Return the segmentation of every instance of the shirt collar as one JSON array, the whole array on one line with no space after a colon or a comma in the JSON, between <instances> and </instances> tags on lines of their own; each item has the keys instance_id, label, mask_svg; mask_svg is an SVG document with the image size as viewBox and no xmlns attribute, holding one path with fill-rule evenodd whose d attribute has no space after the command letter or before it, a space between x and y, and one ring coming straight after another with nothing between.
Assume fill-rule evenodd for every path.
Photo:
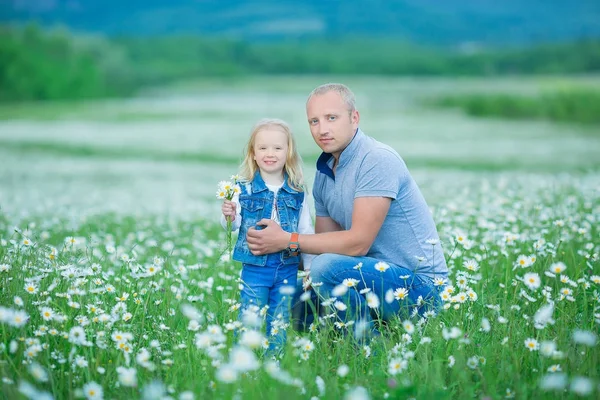
<instances>
[{"instance_id":1,"label":"shirt collar","mask_svg":"<svg viewBox=\"0 0 600 400\"><path fill-rule=\"evenodd\" d=\"M346 148L341 152L338 167L345 165L350 160L351 160L365 135L358 127L353 138ZM316 164L318 171L328 176L335 181L335 176L332 169L329 165L329 162L333 156L331 153L327 153L323 152L319 157Z\"/></svg>"}]
</instances>

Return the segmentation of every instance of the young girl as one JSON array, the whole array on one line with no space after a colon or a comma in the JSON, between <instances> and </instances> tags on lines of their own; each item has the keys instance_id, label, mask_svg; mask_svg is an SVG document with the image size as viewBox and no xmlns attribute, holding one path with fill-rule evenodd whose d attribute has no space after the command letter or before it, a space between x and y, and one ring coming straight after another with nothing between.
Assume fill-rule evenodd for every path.
<instances>
[{"instance_id":1,"label":"young girl","mask_svg":"<svg viewBox=\"0 0 600 400\"><path fill-rule=\"evenodd\" d=\"M314 233L312 222L303 186L301 159L297 151L290 127L283 121L276 119L265 119L258 122L254 127L247 145L245 158L241 166L240 177L241 194L232 201L225 200L222 206L221 224L226 229L228 217L232 220L232 230L239 229L239 236L233 252L233 259L242 263L241 282L241 300L240 319L245 310L253 306L262 309L266 306L266 331L269 344L267 355L279 355L284 346L286 339L286 329L289 325L290 305L296 283L299 264L302 258L305 271L310 271L310 262L313 256L299 253L294 246L282 252L259 256L252 255L247 245L246 234L250 227L261 229L256 223L264 218L272 219L280 225L283 230L292 233Z\"/></svg>"}]
</instances>

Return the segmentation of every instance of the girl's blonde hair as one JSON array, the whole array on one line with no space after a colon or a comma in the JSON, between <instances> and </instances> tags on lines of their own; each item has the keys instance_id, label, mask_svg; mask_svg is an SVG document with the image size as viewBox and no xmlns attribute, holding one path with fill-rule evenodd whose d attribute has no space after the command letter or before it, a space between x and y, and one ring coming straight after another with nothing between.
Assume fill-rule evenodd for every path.
<instances>
[{"instance_id":1,"label":"girl's blonde hair","mask_svg":"<svg viewBox=\"0 0 600 400\"><path fill-rule=\"evenodd\" d=\"M259 168L254 158L255 154L254 149L257 134L262 130L267 129L277 129L286 134L287 138L288 150L284 169L288 177L288 185L295 190L300 192L304 191L304 184L302 168L302 160L297 150L291 129L287 123L279 119L262 119L256 123L251 132L250 137L245 149L245 156L240 168L240 175L243 180L251 182Z\"/></svg>"}]
</instances>

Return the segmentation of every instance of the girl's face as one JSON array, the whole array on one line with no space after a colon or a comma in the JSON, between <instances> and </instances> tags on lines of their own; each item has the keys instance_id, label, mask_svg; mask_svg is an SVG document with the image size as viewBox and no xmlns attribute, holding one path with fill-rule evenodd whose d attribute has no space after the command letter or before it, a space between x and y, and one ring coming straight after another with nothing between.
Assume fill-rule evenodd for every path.
<instances>
[{"instance_id":1,"label":"girl's face","mask_svg":"<svg viewBox=\"0 0 600 400\"><path fill-rule=\"evenodd\" d=\"M254 158L260 170L269 174L283 173L288 152L288 139L286 133L276 128L267 127L259 131L256 135L254 145Z\"/></svg>"}]
</instances>

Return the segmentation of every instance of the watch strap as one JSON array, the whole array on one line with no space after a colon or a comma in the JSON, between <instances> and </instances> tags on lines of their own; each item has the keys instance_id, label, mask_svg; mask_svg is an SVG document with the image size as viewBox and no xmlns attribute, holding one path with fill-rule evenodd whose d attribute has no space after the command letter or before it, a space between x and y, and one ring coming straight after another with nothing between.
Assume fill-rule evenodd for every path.
<instances>
[{"instance_id":1,"label":"watch strap","mask_svg":"<svg viewBox=\"0 0 600 400\"><path fill-rule=\"evenodd\" d=\"M300 251L299 238L299 233L295 232L291 234L290 240L288 244L287 250L288 250L290 256L298 256Z\"/></svg>"}]
</instances>

